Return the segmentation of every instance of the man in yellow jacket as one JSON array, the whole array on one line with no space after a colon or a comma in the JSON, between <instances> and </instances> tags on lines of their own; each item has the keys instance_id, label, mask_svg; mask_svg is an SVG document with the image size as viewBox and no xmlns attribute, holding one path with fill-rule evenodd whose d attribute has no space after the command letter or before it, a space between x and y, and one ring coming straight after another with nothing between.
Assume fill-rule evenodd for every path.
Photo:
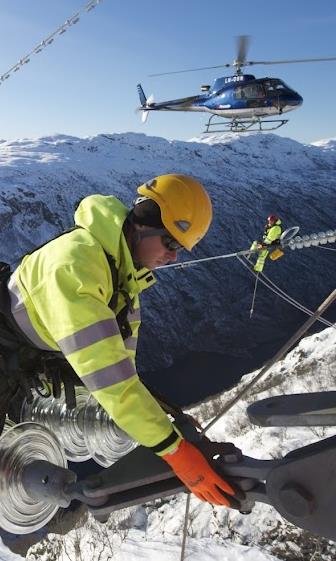
<instances>
[{"instance_id":1,"label":"man in yellow jacket","mask_svg":"<svg viewBox=\"0 0 336 561\"><path fill-rule=\"evenodd\" d=\"M235 490L217 474L212 465L198 449L180 436L166 414L138 377L135 366L136 341L140 322L139 293L154 283L152 270L176 259L178 250L184 248L191 251L207 232L212 219L211 201L202 185L190 176L172 174L159 176L137 188L139 195L131 212L114 196L93 195L84 199L77 208L75 215L76 228L67 232L26 256L10 278L8 285L10 295L12 316L23 334L36 348L53 351L61 351L76 374L92 394L118 425L135 440L163 458L191 491L201 499L212 503L230 506Z\"/></svg>"},{"instance_id":2,"label":"man in yellow jacket","mask_svg":"<svg viewBox=\"0 0 336 561\"><path fill-rule=\"evenodd\" d=\"M282 233L281 220L276 216L272 214L268 216L264 231L262 244L257 241L254 241L250 249L253 250L259 249L260 250L257 261L254 266L254 271L258 273L262 272L269 252L269 247L273 246L278 244Z\"/></svg>"}]
</instances>

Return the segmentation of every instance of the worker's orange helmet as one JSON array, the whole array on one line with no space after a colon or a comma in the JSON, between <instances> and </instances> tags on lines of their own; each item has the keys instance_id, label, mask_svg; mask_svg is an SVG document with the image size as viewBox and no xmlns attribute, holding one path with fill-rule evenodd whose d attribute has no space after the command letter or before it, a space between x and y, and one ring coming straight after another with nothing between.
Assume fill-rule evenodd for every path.
<instances>
[{"instance_id":1,"label":"worker's orange helmet","mask_svg":"<svg viewBox=\"0 0 336 561\"><path fill-rule=\"evenodd\" d=\"M212 207L210 199L202 184L190 176L173 174L158 176L142 185L138 189L138 193L143 196L154 201L160 208L162 223L169 233L175 239L185 248L190 251L203 237L207 232L212 220Z\"/></svg>"}]
</instances>

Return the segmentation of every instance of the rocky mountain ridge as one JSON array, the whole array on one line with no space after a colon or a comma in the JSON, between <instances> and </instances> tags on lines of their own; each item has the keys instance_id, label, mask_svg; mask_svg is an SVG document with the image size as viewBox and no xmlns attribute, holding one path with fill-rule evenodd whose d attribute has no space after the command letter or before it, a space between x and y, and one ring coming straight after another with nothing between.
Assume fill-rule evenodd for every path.
<instances>
[{"instance_id":1,"label":"rocky mountain ridge","mask_svg":"<svg viewBox=\"0 0 336 561\"><path fill-rule=\"evenodd\" d=\"M301 234L335 229L336 188L335 179L336 160L334 139L307 145L271 134L225 135L202 137L189 142L173 141L132 133L81 138L59 135L34 139L0 142L0 259L16 262L22 254L71 226L74 207L82 197L97 192L116 195L130 206L136 186L158 174L175 172L193 175L205 184L213 201L214 219L208 234L191 255L182 251L181 260L225 254L249 247L252 240L261 237L265 218L271 212L280 215L285 228L299 224ZM189 268L157 271L158 283L143 296L143 325L140 336L138 367L148 381L183 402L194 401L229 386L243 374L258 366L271 355L305 318L303 314L280 299L263 287L258 288L254 317L249 319L254 279L235 259L214 261ZM336 268L334 254L317 247L290 252L277 262L268 262L265 271L276 284L308 307L315 308L334 286ZM209 372L205 386L203 372Z\"/></svg>"}]
</instances>

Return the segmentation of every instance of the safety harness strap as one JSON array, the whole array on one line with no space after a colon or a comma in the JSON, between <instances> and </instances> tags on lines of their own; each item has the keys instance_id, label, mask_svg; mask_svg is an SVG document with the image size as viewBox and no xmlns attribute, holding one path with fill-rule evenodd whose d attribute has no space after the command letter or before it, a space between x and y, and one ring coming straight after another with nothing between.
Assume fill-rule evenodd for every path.
<instances>
[{"instance_id":1,"label":"safety harness strap","mask_svg":"<svg viewBox=\"0 0 336 561\"><path fill-rule=\"evenodd\" d=\"M108 305L111 310L115 313L117 308L118 302L118 297L120 293L123 298L125 303L121 310L116 314L116 320L118 324L121 335L124 340L132 336L132 330L130 324L128 320L128 315L133 309L133 304L132 300L126 290L119 287L119 273L115 263L113 256L105 252L106 257L108 261L109 267L111 272L113 288L113 294L111 299Z\"/></svg>"},{"instance_id":2,"label":"safety harness strap","mask_svg":"<svg viewBox=\"0 0 336 561\"><path fill-rule=\"evenodd\" d=\"M2 388L0 400L0 434L2 429L9 403L20 387L23 390L28 402L33 401L32 388L36 389L40 395L43 384L38 376L31 376L31 369L24 368L25 355L35 354L40 359L46 379L51 382L54 398L60 397L63 384L67 406L73 409L76 405L75 386L84 384L59 352L39 350L25 335L15 321L11 312L10 301L7 284L12 272L9 263L0 262L0 353L3 358L2 375L4 388ZM105 252L111 273L113 288L113 294L108 306L116 313L119 292L123 296L125 304L116 315L116 319L122 338L126 339L132 335L132 330L127 317L129 312L133 310L132 301L127 292L119 288L118 273L114 258ZM79 225L64 231L53 239L57 238L81 227ZM26 255L30 255L51 241L50 240L34 249Z\"/></svg>"}]
</instances>

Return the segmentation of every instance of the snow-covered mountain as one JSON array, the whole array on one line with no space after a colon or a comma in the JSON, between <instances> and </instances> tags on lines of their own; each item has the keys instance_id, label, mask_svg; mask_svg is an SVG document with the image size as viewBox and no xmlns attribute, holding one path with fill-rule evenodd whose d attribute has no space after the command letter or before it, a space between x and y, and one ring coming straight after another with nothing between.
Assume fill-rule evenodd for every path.
<instances>
[{"instance_id":1,"label":"snow-covered mountain","mask_svg":"<svg viewBox=\"0 0 336 561\"><path fill-rule=\"evenodd\" d=\"M248 248L252 240L261 237L265 218L270 213L279 214L285 227L299 225L303 234L335 229L336 187L335 177L336 159L334 139L307 145L271 134L221 135L204 136L189 142L172 141L138 134L128 133L81 138L59 135L32 140L0 141L0 259L15 261L26 251L73 225L73 209L80 198L92 193L112 193L131 205L136 186L158 174L176 172L194 175L207 187L214 205L214 221L209 233L193 253L191 258L202 258ZM225 259L202 264L191 268L159 271L157 275L160 282L143 296L143 325L140 337L138 365L146 380L182 403L190 403L229 387L245 373L260 366L304 320L303 314L278 298L263 286L259 286L253 318L249 319L253 291L254 277L235 259ZM315 308L334 286L336 267L334 253L320 247L287 252L285 257L275 262L268 261L265 271L281 288L310 308ZM191 259L185 251L182 260Z\"/></svg>"},{"instance_id":2,"label":"snow-covered mountain","mask_svg":"<svg viewBox=\"0 0 336 561\"><path fill-rule=\"evenodd\" d=\"M336 161L334 139L306 145L270 134L209 136L182 142L130 133L83 139L61 135L37 139L0 142L0 205L1 233L0 258L14 263L22 254L72 225L73 209L80 198L91 193L112 193L131 205L136 186L160 173L184 173L194 175L207 187L214 205L214 221L208 235L194 252L192 258L222 254L248 248L252 240L261 236L265 217L270 213L280 214L285 227L300 225L302 234L335 229L336 188L334 176ZM190 268L158 271L159 283L143 297L143 319L138 364L148 380L180 401L189 403L228 387L244 373L250 372L275 352L306 317L262 287L258 290L254 317L249 319L254 279L235 259L216 261ZM270 561L276 557L292 561L317 559L328 561L335 557L335 546L325 540L316 539L284 522L271 507L257 506L251 515L244 517L233 511L201 504L193 498L189 528L188 555L192 561L226 559L241 561ZM122 561L143 558L150 560L175 561L179 556L185 497L181 495L111 518L107 529L89 519L84 528L73 532L65 541L53 535L33 549L27 559L46 561L68 559L85 558ZM331 328L306 339L259 384L248 401L279 393L334 389L335 329ZM267 263L266 272L281 288L310 308L315 308L333 288L336 269L334 253L316 247L287 253L280 261ZM321 429L261 429L252 427L245 413L246 403L242 402L210 431L214 438L233 441L247 454L264 458L278 456L323 436ZM205 423L239 390L239 386L218 398L199 407L194 414ZM0 552L1 561L14 561L17 557L4 549ZM329 318L336 317L331 309Z\"/></svg>"}]
</instances>

